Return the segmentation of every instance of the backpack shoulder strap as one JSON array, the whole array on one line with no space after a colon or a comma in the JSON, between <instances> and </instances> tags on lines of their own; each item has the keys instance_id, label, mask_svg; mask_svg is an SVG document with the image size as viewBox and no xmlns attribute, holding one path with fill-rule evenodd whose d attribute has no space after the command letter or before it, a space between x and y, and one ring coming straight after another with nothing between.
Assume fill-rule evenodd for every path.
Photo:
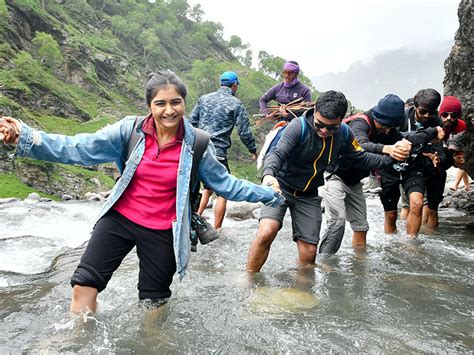
<instances>
[{"instance_id":1,"label":"backpack shoulder strap","mask_svg":"<svg viewBox=\"0 0 474 355\"><path fill-rule=\"evenodd\" d=\"M146 118L143 116L135 116L135 119L131 134L129 138L129 139L127 147L127 153L126 157L125 162L128 161L128 160L130 156L137 144L140 138L140 136L138 132L137 131L137 126Z\"/></svg>"},{"instance_id":2,"label":"backpack shoulder strap","mask_svg":"<svg viewBox=\"0 0 474 355\"><path fill-rule=\"evenodd\" d=\"M194 153L193 155L193 159L191 171L190 186L192 194L195 189L196 185L199 186L197 176L197 170L201 159L208 146L210 138L210 134L200 129L195 128L196 135L193 148Z\"/></svg>"},{"instance_id":3,"label":"backpack shoulder strap","mask_svg":"<svg viewBox=\"0 0 474 355\"><path fill-rule=\"evenodd\" d=\"M299 118L301 125L301 137L300 142L302 143L304 139L306 136L306 124L305 120L303 116L300 116Z\"/></svg>"},{"instance_id":4,"label":"backpack shoulder strap","mask_svg":"<svg viewBox=\"0 0 474 355\"><path fill-rule=\"evenodd\" d=\"M372 132L372 126L370 120L368 116L362 113L358 113L354 115L346 118L344 119L343 120L344 123L348 124L352 121L358 118L362 118L365 120L369 127L369 130L368 135L370 136Z\"/></svg>"},{"instance_id":5,"label":"backpack shoulder strap","mask_svg":"<svg viewBox=\"0 0 474 355\"><path fill-rule=\"evenodd\" d=\"M341 128L343 140L344 144L345 144L349 135L349 128L347 124L343 122L341 124Z\"/></svg>"}]
</instances>

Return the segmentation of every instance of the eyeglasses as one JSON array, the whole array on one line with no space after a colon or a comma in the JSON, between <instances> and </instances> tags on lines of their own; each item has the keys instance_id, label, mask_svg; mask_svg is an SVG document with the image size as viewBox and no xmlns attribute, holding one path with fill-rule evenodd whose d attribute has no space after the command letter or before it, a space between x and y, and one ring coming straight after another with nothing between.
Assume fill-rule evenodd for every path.
<instances>
[{"instance_id":1,"label":"eyeglasses","mask_svg":"<svg viewBox=\"0 0 474 355\"><path fill-rule=\"evenodd\" d=\"M423 116L428 114L428 115L432 116L435 115L436 111L437 110L429 110L422 108L417 108L419 114Z\"/></svg>"},{"instance_id":2,"label":"eyeglasses","mask_svg":"<svg viewBox=\"0 0 474 355\"><path fill-rule=\"evenodd\" d=\"M316 129L326 129L330 132L337 132L340 128L340 124L332 125L327 125L319 121L315 118L314 119L314 125Z\"/></svg>"},{"instance_id":3,"label":"eyeglasses","mask_svg":"<svg viewBox=\"0 0 474 355\"><path fill-rule=\"evenodd\" d=\"M289 71L285 70L284 72L283 70L283 75L292 75L296 73L292 71Z\"/></svg>"},{"instance_id":4,"label":"eyeglasses","mask_svg":"<svg viewBox=\"0 0 474 355\"><path fill-rule=\"evenodd\" d=\"M454 112L445 112L441 113L441 115L443 118L448 118L450 115L451 119L457 119L461 116L458 113Z\"/></svg>"}]
</instances>

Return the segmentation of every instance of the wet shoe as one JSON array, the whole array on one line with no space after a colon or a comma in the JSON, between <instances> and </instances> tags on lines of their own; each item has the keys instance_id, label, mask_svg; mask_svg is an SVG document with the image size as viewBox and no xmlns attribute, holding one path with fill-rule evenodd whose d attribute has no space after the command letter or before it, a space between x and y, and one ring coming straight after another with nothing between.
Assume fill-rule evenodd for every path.
<instances>
[{"instance_id":1,"label":"wet shoe","mask_svg":"<svg viewBox=\"0 0 474 355\"><path fill-rule=\"evenodd\" d=\"M219 232L211 225L201 216L194 212L192 212L191 227L195 230L200 243L203 245L207 244L211 242L219 237Z\"/></svg>"}]
</instances>

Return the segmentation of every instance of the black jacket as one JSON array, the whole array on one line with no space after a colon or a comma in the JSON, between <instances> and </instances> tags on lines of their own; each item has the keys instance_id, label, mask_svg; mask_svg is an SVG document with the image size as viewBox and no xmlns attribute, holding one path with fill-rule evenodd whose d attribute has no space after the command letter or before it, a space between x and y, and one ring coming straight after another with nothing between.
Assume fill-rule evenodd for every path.
<instances>
[{"instance_id":1,"label":"black jacket","mask_svg":"<svg viewBox=\"0 0 474 355\"><path fill-rule=\"evenodd\" d=\"M442 127L442 121L438 115L433 116L432 118L422 123L417 121L415 117L415 108L412 107L405 110L404 119L400 127L401 134L405 137L411 134L410 132L412 132L428 128ZM422 164L425 175L435 174L439 168L446 165L446 160L447 158L443 146L443 142L431 143L427 142L421 148L421 153L437 153L440 159L440 165L436 168L434 167L431 159L427 157L420 157L420 164Z\"/></svg>"},{"instance_id":2,"label":"black jacket","mask_svg":"<svg viewBox=\"0 0 474 355\"><path fill-rule=\"evenodd\" d=\"M301 142L301 123L297 120L291 121L279 140L275 150L269 153L265 159L264 163L263 176L268 175L275 176L283 189L296 195L317 195L317 187L324 185L323 173L331 162L343 159L348 161L367 170L389 166L393 160L389 157L365 152L358 144L351 129L342 127L337 133L324 139L318 136L314 127L313 108L303 115L307 129L307 133ZM348 135L345 139L343 131Z\"/></svg>"}]
</instances>

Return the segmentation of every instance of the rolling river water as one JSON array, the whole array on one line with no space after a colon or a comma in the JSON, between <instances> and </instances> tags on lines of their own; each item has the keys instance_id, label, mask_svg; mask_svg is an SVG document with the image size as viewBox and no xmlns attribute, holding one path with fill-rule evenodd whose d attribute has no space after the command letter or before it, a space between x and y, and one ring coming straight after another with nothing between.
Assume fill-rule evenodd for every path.
<instances>
[{"instance_id":1,"label":"rolling river water","mask_svg":"<svg viewBox=\"0 0 474 355\"><path fill-rule=\"evenodd\" d=\"M138 353L297 353L301 352L438 353L470 353L474 352L473 321L474 287L473 283L474 235L472 220L453 210L441 210L440 229L431 234L424 231L416 241L409 241L401 235L391 236L383 234L383 211L378 199L368 199L370 229L367 250L358 254L351 248L348 227L340 252L335 256L318 260L316 268L300 269L296 267L296 246L291 240L288 221L275 241L268 260L261 272L251 277L245 273L247 251L256 231L257 223L254 219L242 221L226 219L221 238L206 246L198 246L198 252L192 255L188 276L182 282L176 277L172 286L173 295L167 304L151 312L137 301L137 259L134 251L127 257L99 298L99 309L95 316L71 316L68 311L71 292L69 278L76 266L94 223L100 202L50 202L18 201L0 205L0 353ZM399 229L404 230L404 223L399 221Z\"/></svg>"}]
</instances>

